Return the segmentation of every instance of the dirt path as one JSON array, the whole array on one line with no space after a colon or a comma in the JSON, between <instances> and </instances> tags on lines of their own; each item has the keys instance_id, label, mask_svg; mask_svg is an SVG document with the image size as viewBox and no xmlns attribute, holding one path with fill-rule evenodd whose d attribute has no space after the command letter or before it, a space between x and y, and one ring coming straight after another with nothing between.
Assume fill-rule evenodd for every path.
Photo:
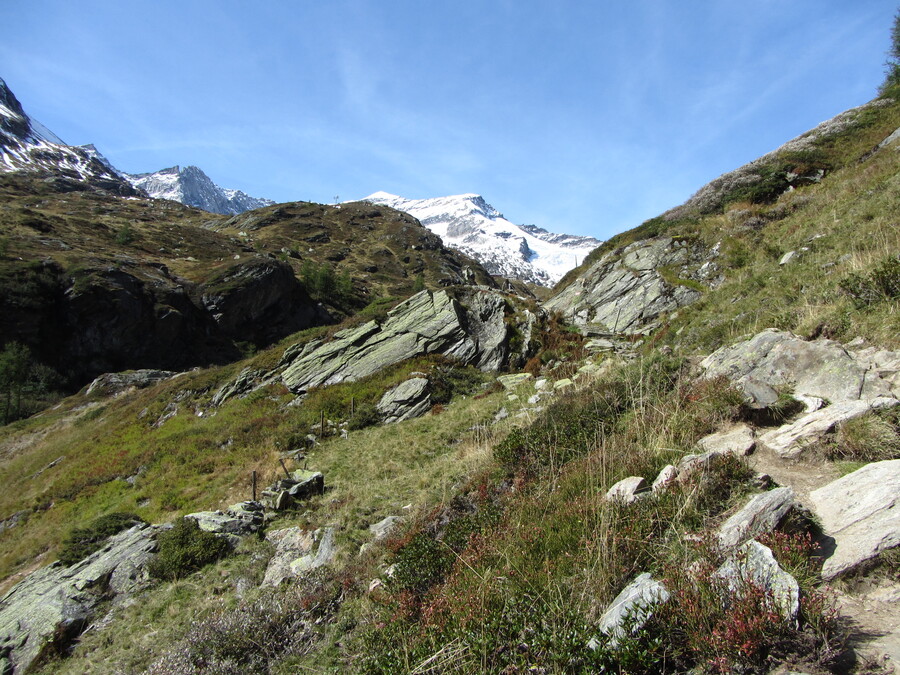
<instances>
[{"instance_id":1,"label":"dirt path","mask_svg":"<svg viewBox=\"0 0 900 675\"><path fill-rule=\"evenodd\" d=\"M875 577L864 576L846 581L839 581L832 586L840 613L849 620L852 626L851 645L860 657L880 669L882 673L894 673L900 675L900 579L890 579L883 575ZM811 492L839 478L841 474L834 465L825 461L795 461L785 460L768 451L758 451L749 458L751 466L758 472L768 474L778 485L793 487L797 500L804 508L815 514L809 496ZM876 669L864 672L880 672Z\"/></svg>"}]
</instances>

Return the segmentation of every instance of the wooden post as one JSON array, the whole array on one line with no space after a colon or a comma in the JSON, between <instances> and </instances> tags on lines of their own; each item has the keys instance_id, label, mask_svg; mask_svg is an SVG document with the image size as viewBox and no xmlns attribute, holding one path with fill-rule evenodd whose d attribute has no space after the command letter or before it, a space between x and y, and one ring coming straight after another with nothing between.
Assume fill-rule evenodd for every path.
<instances>
[{"instance_id":1,"label":"wooden post","mask_svg":"<svg viewBox=\"0 0 900 675\"><path fill-rule=\"evenodd\" d=\"M323 439L325 435L325 415L324 411L321 412L320 431L320 435Z\"/></svg>"},{"instance_id":2,"label":"wooden post","mask_svg":"<svg viewBox=\"0 0 900 675\"><path fill-rule=\"evenodd\" d=\"M355 401L354 397L351 397L350 406L350 415L352 418L355 412Z\"/></svg>"},{"instance_id":3,"label":"wooden post","mask_svg":"<svg viewBox=\"0 0 900 675\"><path fill-rule=\"evenodd\" d=\"M252 500L255 502L257 499L257 474L256 470L252 470Z\"/></svg>"},{"instance_id":4,"label":"wooden post","mask_svg":"<svg viewBox=\"0 0 900 675\"><path fill-rule=\"evenodd\" d=\"M285 464L283 459L279 459L279 461L286 475L288 480L293 480L293 479Z\"/></svg>"}]
</instances>

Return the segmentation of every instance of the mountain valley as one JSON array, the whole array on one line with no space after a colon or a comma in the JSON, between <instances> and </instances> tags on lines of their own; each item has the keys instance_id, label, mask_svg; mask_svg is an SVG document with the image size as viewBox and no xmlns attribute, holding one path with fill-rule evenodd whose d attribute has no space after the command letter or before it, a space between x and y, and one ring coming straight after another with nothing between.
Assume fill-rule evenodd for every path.
<instances>
[{"instance_id":1,"label":"mountain valley","mask_svg":"<svg viewBox=\"0 0 900 675\"><path fill-rule=\"evenodd\" d=\"M343 204L255 203L220 214L178 203L190 191L176 185L195 168L165 170L135 186L93 150L70 148L36 126L2 84L0 204L0 381L5 424L0 435L0 673L369 673L889 673L900 667L898 495L900 488L900 91L897 87L703 187L689 201L605 242L514 225L476 194L412 201L383 193ZM541 302L525 284L554 285ZM146 197L161 186L179 199Z\"/></svg>"}]
</instances>

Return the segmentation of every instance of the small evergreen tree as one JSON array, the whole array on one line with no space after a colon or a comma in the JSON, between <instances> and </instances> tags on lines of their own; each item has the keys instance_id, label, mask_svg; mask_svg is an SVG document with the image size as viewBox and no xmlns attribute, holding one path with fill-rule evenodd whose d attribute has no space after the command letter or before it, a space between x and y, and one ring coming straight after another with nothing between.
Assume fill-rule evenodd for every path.
<instances>
[{"instance_id":1,"label":"small evergreen tree","mask_svg":"<svg viewBox=\"0 0 900 675\"><path fill-rule=\"evenodd\" d=\"M29 348L17 342L11 342L6 345L0 355L0 395L2 395L3 417L3 423L5 424L18 419L21 413L22 393L32 368L32 356Z\"/></svg>"},{"instance_id":2,"label":"small evergreen tree","mask_svg":"<svg viewBox=\"0 0 900 675\"><path fill-rule=\"evenodd\" d=\"M900 86L900 9L894 16L891 32L891 43L886 64L886 73L885 80L880 88L879 93L883 95L891 93Z\"/></svg>"}]
</instances>

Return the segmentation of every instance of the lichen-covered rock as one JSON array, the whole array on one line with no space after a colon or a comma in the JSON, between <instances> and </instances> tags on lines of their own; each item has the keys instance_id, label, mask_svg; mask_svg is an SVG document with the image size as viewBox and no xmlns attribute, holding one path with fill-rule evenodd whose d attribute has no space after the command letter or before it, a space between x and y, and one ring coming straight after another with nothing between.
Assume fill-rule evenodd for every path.
<instances>
[{"instance_id":1,"label":"lichen-covered rock","mask_svg":"<svg viewBox=\"0 0 900 675\"><path fill-rule=\"evenodd\" d=\"M4 653L15 673L25 673L35 660L54 650L63 650L88 627L100 603L106 600L124 597L140 589L147 581L146 567L156 547L155 537L156 527L140 524L112 536L104 546L84 560L68 568L56 563L32 573L9 591L0 603L0 653Z\"/></svg>"},{"instance_id":2,"label":"lichen-covered rock","mask_svg":"<svg viewBox=\"0 0 900 675\"><path fill-rule=\"evenodd\" d=\"M113 396L132 388L143 389L177 374L173 371L146 369L137 370L114 373L106 373L95 378L84 393L88 396L95 394L106 396Z\"/></svg>"},{"instance_id":3,"label":"lichen-covered rock","mask_svg":"<svg viewBox=\"0 0 900 675\"><path fill-rule=\"evenodd\" d=\"M600 327L611 333L637 334L648 328L664 312L674 311L699 299L701 295L699 291L682 284L670 284L658 270L664 267L677 269L680 275L690 275L689 270L699 266L708 258L709 252L685 242L666 237L638 241L608 254L581 275L578 279L544 304L549 311L558 311L578 325Z\"/></svg>"},{"instance_id":4,"label":"lichen-covered rock","mask_svg":"<svg viewBox=\"0 0 900 675\"><path fill-rule=\"evenodd\" d=\"M431 407L431 402L428 379L423 377L417 377L405 381L392 388L383 395L376 406L377 411L381 414L384 423L389 424L415 418L425 414Z\"/></svg>"},{"instance_id":5,"label":"lichen-covered rock","mask_svg":"<svg viewBox=\"0 0 900 675\"><path fill-rule=\"evenodd\" d=\"M896 362L883 353L875 365L871 354L861 355L831 340L824 339L805 341L789 333L772 329L768 329L747 340L718 350L702 361L708 377L725 376L750 394L749 386L762 384L770 388L788 387L794 395L821 398L832 403L881 397L898 397L893 391Z\"/></svg>"},{"instance_id":6,"label":"lichen-covered rock","mask_svg":"<svg viewBox=\"0 0 900 675\"><path fill-rule=\"evenodd\" d=\"M230 507L225 511L215 511L199 512L185 515L184 517L196 520L200 529L217 534L227 534L239 536L245 536L259 530L264 523L263 505L258 502L248 501L236 504Z\"/></svg>"},{"instance_id":7,"label":"lichen-covered rock","mask_svg":"<svg viewBox=\"0 0 900 675\"><path fill-rule=\"evenodd\" d=\"M900 459L871 463L810 493L810 498L825 534L834 538L835 546L833 554L824 561L822 572L823 579L831 579L850 571L884 551L900 545Z\"/></svg>"},{"instance_id":8,"label":"lichen-covered rock","mask_svg":"<svg viewBox=\"0 0 900 675\"><path fill-rule=\"evenodd\" d=\"M254 388L257 381L265 372L248 368L244 368L235 378L222 386L213 396L211 400L211 405L215 407L221 406L224 402L233 397L245 394L249 392Z\"/></svg>"},{"instance_id":9,"label":"lichen-covered rock","mask_svg":"<svg viewBox=\"0 0 900 675\"><path fill-rule=\"evenodd\" d=\"M737 546L750 539L775 530L795 505L795 495L793 489L789 487L781 487L756 495L749 500L747 504L723 523L717 533L719 544L724 548L729 548Z\"/></svg>"},{"instance_id":10,"label":"lichen-covered rock","mask_svg":"<svg viewBox=\"0 0 900 675\"><path fill-rule=\"evenodd\" d=\"M334 536L334 529L329 527L311 531L296 527L268 532L265 538L275 546L276 552L268 564L262 586L276 586L286 580L327 564L333 559L335 553Z\"/></svg>"},{"instance_id":11,"label":"lichen-covered rock","mask_svg":"<svg viewBox=\"0 0 900 675\"><path fill-rule=\"evenodd\" d=\"M620 502L625 504L629 504L635 501L641 492L646 492L648 488L645 479L637 476L633 476L620 480L607 491L606 496L607 500Z\"/></svg>"},{"instance_id":12,"label":"lichen-covered rock","mask_svg":"<svg viewBox=\"0 0 900 675\"><path fill-rule=\"evenodd\" d=\"M497 369L508 357L508 328L505 321L503 296L489 289L475 288L459 292L468 305L450 296L446 291L433 292L426 290L411 297L390 311L384 323L373 321L337 333L331 342L311 344L292 360L282 374L283 383L292 391L300 393L314 387L356 380L388 366L413 357L431 353L439 353L484 370Z\"/></svg>"}]
</instances>

